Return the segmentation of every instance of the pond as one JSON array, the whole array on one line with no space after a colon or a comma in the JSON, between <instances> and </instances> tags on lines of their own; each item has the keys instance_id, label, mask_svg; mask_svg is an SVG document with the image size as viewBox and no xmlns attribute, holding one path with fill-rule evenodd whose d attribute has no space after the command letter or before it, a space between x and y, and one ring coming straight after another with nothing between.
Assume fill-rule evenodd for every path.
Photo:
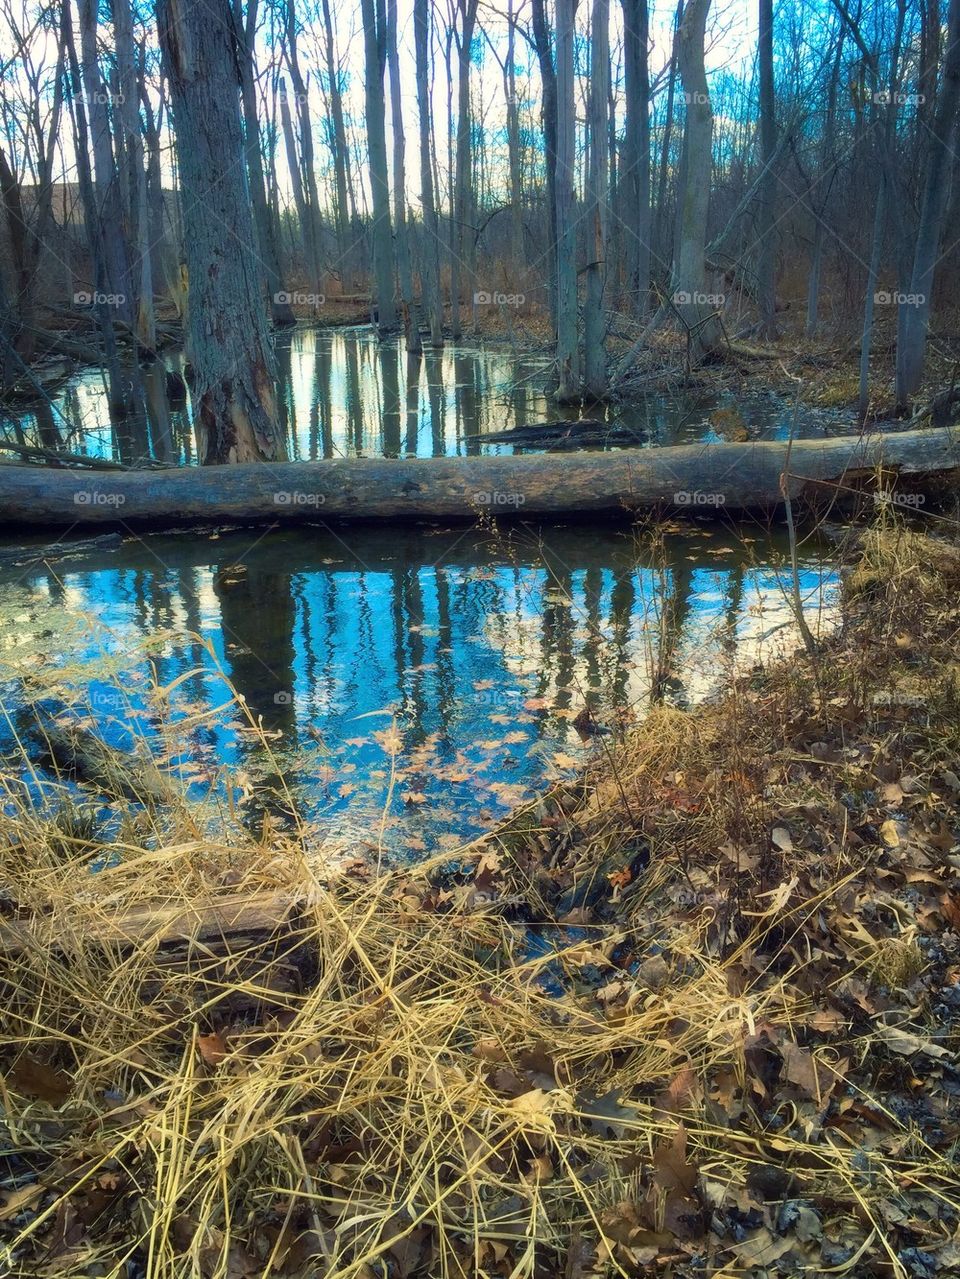
<instances>
[{"instance_id":1,"label":"pond","mask_svg":"<svg viewBox=\"0 0 960 1279\"><path fill-rule=\"evenodd\" d=\"M29 725L21 678L41 678L53 706L127 751L140 736L167 756L190 795L272 796L265 806L282 819L293 809L336 842L408 856L454 846L488 828L558 778L570 775L606 735L621 733L657 699L690 705L714 692L732 671L769 658L798 642L787 594L787 547L778 531L756 525L719 528L676 523L652 537L612 524L339 529L319 523L306 527L192 531L93 542L44 560L10 532L0 544L0 692L9 715L0 715L0 751L19 769L14 736ZM278 338L282 398L292 457L440 455L509 449L476 441L479 434L560 417L543 395L548 361L502 348L451 348L410 358L400 342L380 342L369 329L299 329ZM118 431L108 425L102 375L95 369L72 376L49 405L23 409L3 422L6 438L136 463L194 461L188 400L170 399L167 377L177 358L144 370L148 419ZM646 447L714 438L734 424L754 438L783 436L790 428L790 407L770 395L719 397L687 393L608 408L619 441ZM829 547L809 542L801 549L801 587L814 630L834 624L836 577ZM804 414L808 430L839 429L840 421ZM255 797L246 812L251 824L260 820L264 800Z\"/></svg>"},{"instance_id":2,"label":"pond","mask_svg":"<svg viewBox=\"0 0 960 1279\"><path fill-rule=\"evenodd\" d=\"M291 458L314 459L341 456L433 456L512 451L510 445L481 443L476 437L510 428L580 416L575 409L557 409L543 393L551 361L501 347L448 347L412 357L399 340L384 342L369 328L334 329L298 328L276 337L281 400ZM146 418L111 428L103 372L91 368L73 376L47 402L0 415L0 439L61 450L78 451L135 465L150 459L168 464L196 461L188 393L181 382L179 395L167 376L183 369L183 355L166 355L163 361L142 369ZM602 418L612 429L610 440L618 446L642 447L730 438L786 438L791 428L791 407L775 394L757 391L723 395L688 390L587 411L590 418ZM842 414L804 407L801 433L807 435L852 429Z\"/></svg>"},{"instance_id":3,"label":"pond","mask_svg":"<svg viewBox=\"0 0 960 1279\"><path fill-rule=\"evenodd\" d=\"M599 739L582 733L584 706L605 733L616 734L642 715L654 697L689 705L711 694L727 674L797 643L788 601L783 538L760 527L675 529L649 542L627 527L550 526L496 533L479 529L255 529L127 537L120 545L79 545L74 554L43 561L0 543L0 703L0 750L16 770L13 733L24 728L17 683L24 672L41 673L53 697L119 748L130 749L132 734L156 743L176 737L176 774L197 799L228 788L241 799L253 783L284 778L290 794L277 798L277 811L293 806L337 845L409 857L456 846L504 818L511 808L577 768ZM810 624L820 631L833 625L836 581L828 550L810 543L801 552L801 585ZM150 696L151 681L172 690L162 704Z\"/></svg>"}]
</instances>

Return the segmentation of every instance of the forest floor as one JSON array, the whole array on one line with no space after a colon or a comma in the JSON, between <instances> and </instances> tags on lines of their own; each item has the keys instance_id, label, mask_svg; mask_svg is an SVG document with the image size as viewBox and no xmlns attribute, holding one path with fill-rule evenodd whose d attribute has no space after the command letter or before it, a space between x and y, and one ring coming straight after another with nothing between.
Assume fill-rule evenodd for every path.
<instances>
[{"instance_id":1,"label":"forest floor","mask_svg":"<svg viewBox=\"0 0 960 1279\"><path fill-rule=\"evenodd\" d=\"M740 677L711 704L689 712L661 706L623 740L602 739L594 765L464 852L400 870L331 859L292 832L268 826L256 841L227 813L215 839L186 805L138 809L117 799L117 843L94 843L80 809L66 802L55 819L33 807L11 779L0 812L3 1047L0 1237L10 1275L241 1279L270 1275L378 1277L675 1275L954 1275L960 1272L960 1206L955 1159L960 1123L960 544L909 530L886 513L847 558L840 630L817 651ZM190 953L158 943L178 914L188 928L199 903L226 892L282 903L289 917L270 944L251 932L227 955L209 938ZM115 920L136 907L141 922L121 936Z\"/></svg>"}]
</instances>

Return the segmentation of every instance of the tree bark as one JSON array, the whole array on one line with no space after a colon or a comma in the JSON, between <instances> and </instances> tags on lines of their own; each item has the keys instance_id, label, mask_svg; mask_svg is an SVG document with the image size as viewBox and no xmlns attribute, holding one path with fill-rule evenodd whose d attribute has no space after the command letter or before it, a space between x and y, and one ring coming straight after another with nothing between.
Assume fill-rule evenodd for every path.
<instances>
[{"instance_id":1,"label":"tree bark","mask_svg":"<svg viewBox=\"0 0 960 1279\"><path fill-rule=\"evenodd\" d=\"M394 210L396 241L396 253L405 333L408 352L419 353L421 349L420 328L420 308L414 292L410 242L406 203L406 154L403 124L400 67L397 39L397 0L387 0L387 45L390 82L391 111L394 146Z\"/></svg>"},{"instance_id":2,"label":"tree bark","mask_svg":"<svg viewBox=\"0 0 960 1279\"><path fill-rule=\"evenodd\" d=\"M757 272L761 338L772 342L777 337L776 314L776 244L774 233L776 212L777 176L774 166L777 150L777 136L773 52L773 0L759 0L758 60L759 76L760 151L763 175L760 191L758 226L759 250Z\"/></svg>"},{"instance_id":3,"label":"tree bark","mask_svg":"<svg viewBox=\"0 0 960 1279\"><path fill-rule=\"evenodd\" d=\"M421 273L423 300L430 331L431 346L438 347L443 345L443 315L440 288L440 236L433 179L431 149L430 56L432 22L430 0L414 0L414 20L419 142L421 204L424 241L421 256Z\"/></svg>"},{"instance_id":4,"label":"tree bark","mask_svg":"<svg viewBox=\"0 0 960 1279\"><path fill-rule=\"evenodd\" d=\"M353 265L351 210L348 197L349 175L349 162L340 78L341 74L337 55L329 0L322 0L325 51L329 84L333 158L336 199L336 221L341 278L346 286L353 287Z\"/></svg>"},{"instance_id":5,"label":"tree bark","mask_svg":"<svg viewBox=\"0 0 960 1279\"><path fill-rule=\"evenodd\" d=\"M623 192L624 224L626 243L627 292L632 310L639 316L646 312L649 294L651 253L650 166L650 92L648 55L649 33L647 0L621 0L624 24L624 90L626 101L625 133L619 185Z\"/></svg>"},{"instance_id":6,"label":"tree bark","mask_svg":"<svg viewBox=\"0 0 960 1279\"><path fill-rule=\"evenodd\" d=\"M592 19L589 113L590 143L587 190L587 224L589 245L584 308L584 392L589 399L604 399L608 389L606 342L607 321L604 311L604 294L607 276L608 231L607 222L607 205L609 197L609 148L608 114L610 81L609 28L609 0L594 0Z\"/></svg>"},{"instance_id":7,"label":"tree bark","mask_svg":"<svg viewBox=\"0 0 960 1279\"><path fill-rule=\"evenodd\" d=\"M472 124L470 88L471 49L479 0L458 0L457 6L461 21L458 49L458 89L453 211L453 235L450 250L451 299L451 331L454 339L461 337L461 292L465 274L468 289L472 289L474 224L473 167L471 150Z\"/></svg>"},{"instance_id":8,"label":"tree bark","mask_svg":"<svg viewBox=\"0 0 960 1279\"><path fill-rule=\"evenodd\" d=\"M377 327L381 333L393 332L398 326L395 299L395 270L392 234L385 123L384 78L386 63L386 15L385 0L361 0L364 30L366 127L368 146L370 183L373 203L372 252L377 306Z\"/></svg>"},{"instance_id":9,"label":"tree bark","mask_svg":"<svg viewBox=\"0 0 960 1279\"><path fill-rule=\"evenodd\" d=\"M808 503L841 504L859 487L868 495L876 491L877 473L882 475L880 492L952 493L960 470L960 443L949 429L794 440L788 459L787 442L731 443L554 455L444 457L406 460L339 458L324 461L96 474L32 466L0 466L0 513L4 522L26 527L129 526L169 526L183 522L364 521L443 520L471 523L484 511L500 519L583 514L628 517L631 512L648 509L715 515L782 508L785 487L795 510Z\"/></svg>"},{"instance_id":10,"label":"tree bark","mask_svg":"<svg viewBox=\"0 0 960 1279\"><path fill-rule=\"evenodd\" d=\"M104 264L108 293L117 300L113 305L116 314L129 325L135 320L135 303L128 242L122 216L122 201L110 127L108 107L112 96L101 74L97 54L98 7L95 0L78 0L81 43L81 64L86 113L92 145L94 164L93 185L96 213L103 230Z\"/></svg>"},{"instance_id":11,"label":"tree bark","mask_svg":"<svg viewBox=\"0 0 960 1279\"><path fill-rule=\"evenodd\" d=\"M901 340L898 344L896 367L896 401L904 410L920 386L923 374L933 287L945 212L949 195L949 177L960 95L960 0L950 0L941 87L937 99L930 139L930 151L925 176L909 292L911 300L900 305L906 307Z\"/></svg>"},{"instance_id":12,"label":"tree bark","mask_svg":"<svg viewBox=\"0 0 960 1279\"><path fill-rule=\"evenodd\" d=\"M269 309L274 325L285 328L297 322L283 282L267 199L261 147L254 59L258 6L258 0L248 0L245 20L239 0L233 0L234 28L238 51L244 131L246 169L257 239Z\"/></svg>"},{"instance_id":13,"label":"tree bark","mask_svg":"<svg viewBox=\"0 0 960 1279\"><path fill-rule=\"evenodd\" d=\"M556 337L558 321L557 298L557 255L558 235L556 178L557 168L558 120L557 78L550 32L545 9L545 0L532 0L531 7L533 34L541 81L542 103L542 123L544 143L548 229L548 243L542 259L548 263L548 297L553 330Z\"/></svg>"},{"instance_id":14,"label":"tree bark","mask_svg":"<svg viewBox=\"0 0 960 1279\"><path fill-rule=\"evenodd\" d=\"M557 146L555 179L557 243L557 296L556 395L559 403L575 403L581 396L576 255L577 242L575 214L575 118L574 29L575 0L557 0Z\"/></svg>"},{"instance_id":15,"label":"tree bark","mask_svg":"<svg viewBox=\"0 0 960 1279\"><path fill-rule=\"evenodd\" d=\"M277 460L286 454L278 422L273 355L260 295L260 277L253 223L243 171L244 145L240 111L237 55L229 0L211 0L199 5L177 0L159 0L158 17L160 44L172 100L183 202L184 240L189 284L189 352L193 370L193 391L200 460L206 464Z\"/></svg>"},{"instance_id":16,"label":"tree bark","mask_svg":"<svg viewBox=\"0 0 960 1279\"><path fill-rule=\"evenodd\" d=\"M697 358L715 353L722 344L722 328L717 317L718 305L706 291L705 251L712 165L712 109L705 72L704 49L706 23L711 0L688 0L679 28L678 66L685 99L685 179L678 221L679 234L674 281L674 301L687 329L693 352Z\"/></svg>"}]
</instances>

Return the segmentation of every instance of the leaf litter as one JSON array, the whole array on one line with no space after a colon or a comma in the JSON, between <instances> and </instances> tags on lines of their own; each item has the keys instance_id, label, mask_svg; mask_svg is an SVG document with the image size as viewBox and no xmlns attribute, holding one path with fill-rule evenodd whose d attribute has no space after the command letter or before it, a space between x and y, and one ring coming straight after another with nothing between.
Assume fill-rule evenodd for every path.
<instances>
[{"instance_id":1,"label":"leaf litter","mask_svg":"<svg viewBox=\"0 0 960 1279\"><path fill-rule=\"evenodd\" d=\"M960 833L957 812L960 769L960 554L951 546L886 524L866 535L845 586L844 628L819 653L739 678L724 697L693 713L662 706L579 775L520 808L489 837L406 868L380 870L266 822L258 837L225 818L219 839L184 811L126 823L107 869L89 875L103 845L30 808L11 782L0 817L4 872L2 1097L5 1115L0 1230L7 1272L33 1276L391 1276L821 1275L933 1276L959 1273L960 1205L954 1159L960 1128ZM224 890L290 904L268 946L252 935L239 953L162 939L159 925L125 941L101 941L106 920L133 908L185 914Z\"/></svg>"}]
</instances>

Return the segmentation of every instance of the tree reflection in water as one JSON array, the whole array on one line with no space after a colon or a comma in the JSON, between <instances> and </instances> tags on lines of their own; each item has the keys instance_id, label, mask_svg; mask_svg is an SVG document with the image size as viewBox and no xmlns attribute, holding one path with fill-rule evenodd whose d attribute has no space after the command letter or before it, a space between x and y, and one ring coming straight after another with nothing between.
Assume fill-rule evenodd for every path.
<instances>
[{"instance_id":1,"label":"tree reflection in water","mask_svg":"<svg viewBox=\"0 0 960 1279\"><path fill-rule=\"evenodd\" d=\"M584 706L612 732L619 732L657 699L691 704L713 690L735 662L745 667L791 641L790 612L779 579L786 549L775 537L741 545L733 531L668 535L656 545L644 545L627 529L568 526L495 534L478 530L259 530L132 539L111 553L88 553L50 569L0 575L0 608L18 618L18 639L25 648L49 652L51 643L40 638L66 610L109 620L109 632L93 629L84 644L89 656L104 648L134 652L137 642L162 630L169 638L151 654L153 676L166 685L195 670L171 695L175 715L223 703L226 678L268 735L269 752L237 715L191 733L189 778L209 778L222 766L278 783L282 770L302 812L343 838L376 838L392 766L397 785L386 823L386 843L398 851L450 846L478 832L583 758L590 748L572 723ZM814 626L831 624L835 574L809 549L801 578Z\"/></svg>"}]
</instances>

